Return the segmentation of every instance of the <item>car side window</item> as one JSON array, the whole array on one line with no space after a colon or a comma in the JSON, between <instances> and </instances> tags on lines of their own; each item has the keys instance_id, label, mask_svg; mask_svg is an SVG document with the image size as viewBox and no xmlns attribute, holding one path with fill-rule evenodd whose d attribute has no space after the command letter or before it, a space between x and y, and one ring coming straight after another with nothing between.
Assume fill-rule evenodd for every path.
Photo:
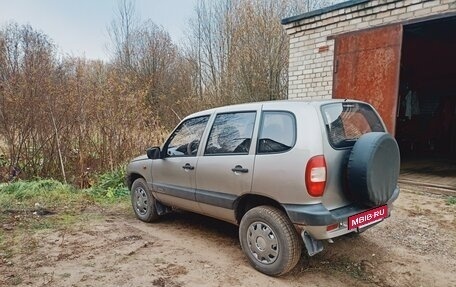
<instances>
[{"instance_id":1,"label":"car side window","mask_svg":"<svg viewBox=\"0 0 456 287\"><path fill-rule=\"evenodd\" d=\"M272 111L274 112L263 112L262 124L261 124L258 141L258 154L277 153L288 151L294 146L296 139L296 124L294 115L288 112Z\"/></svg>"},{"instance_id":2,"label":"car side window","mask_svg":"<svg viewBox=\"0 0 456 287\"><path fill-rule=\"evenodd\" d=\"M168 157L191 156L196 156L200 141L205 128L209 118L209 116L198 117L189 119L182 123L174 132L170 137L168 141L166 153Z\"/></svg>"},{"instance_id":3,"label":"car side window","mask_svg":"<svg viewBox=\"0 0 456 287\"><path fill-rule=\"evenodd\" d=\"M249 152L255 122L256 112L238 112L236 113L226 113L217 115L210 132L207 145L205 151L205 155L216 155L239 154L248 154Z\"/></svg>"}]
</instances>

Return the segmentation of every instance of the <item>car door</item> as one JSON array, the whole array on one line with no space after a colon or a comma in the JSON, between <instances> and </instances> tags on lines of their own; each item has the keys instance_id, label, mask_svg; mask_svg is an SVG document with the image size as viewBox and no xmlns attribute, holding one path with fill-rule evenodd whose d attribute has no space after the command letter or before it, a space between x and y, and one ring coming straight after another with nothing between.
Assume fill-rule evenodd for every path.
<instances>
[{"instance_id":1,"label":"car door","mask_svg":"<svg viewBox=\"0 0 456 287\"><path fill-rule=\"evenodd\" d=\"M209 119L209 115L187 119L180 124L171 135L163 147L162 154L163 158L154 161L152 167L153 189L157 198L162 202L169 205L193 211L199 211L198 205L195 199L195 169L197 160L196 156L200 141Z\"/></svg>"},{"instance_id":2,"label":"car door","mask_svg":"<svg viewBox=\"0 0 456 287\"><path fill-rule=\"evenodd\" d=\"M234 220L233 204L236 198L243 194L250 192L251 187L254 163L254 152L251 147L253 142L254 129L256 125L257 111L249 111L221 113L216 115L207 139L205 148L197 163L196 180L196 200L200 203L200 207L203 213L211 216L230 221Z\"/></svg>"},{"instance_id":3,"label":"car door","mask_svg":"<svg viewBox=\"0 0 456 287\"><path fill-rule=\"evenodd\" d=\"M295 114L285 110L276 110L277 106L268 107L264 104L261 119L261 123L259 128L255 164L255 173L253 178L252 193L260 194L264 194L277 201L289 203L298 202L302 197L299 191L305 189L304 174L305 164L309 158L308 157L309 152L306 150L294 148L297 138L297 127Z\"/></svg>"}]
</instances>

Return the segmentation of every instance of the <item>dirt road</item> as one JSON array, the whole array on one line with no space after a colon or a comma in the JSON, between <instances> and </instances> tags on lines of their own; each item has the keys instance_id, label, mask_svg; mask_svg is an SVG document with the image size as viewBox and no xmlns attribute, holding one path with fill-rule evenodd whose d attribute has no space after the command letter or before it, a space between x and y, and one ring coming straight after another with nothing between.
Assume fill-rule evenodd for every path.
<instances>
[{"instance_id":1,"label":"dirt road","mask_svg":"<svg viewBox=\"0 0 456 287\"><path fill-rule=\"evenodd\" d=\"M236 227L225 223L190 213L176 213L166 216L160 223L146 224L136 220L131 213L106 214L87 216L87 220L68 229L55 231L49 230L40 232L17 243L31 246L12 258L0 260L0 285L33 286L205 286L420 286L456 286L456 242L455 205L447 205L443 196L413 191L405 186L397 202L391 218L359 236L339 238L332 244L327 243L323 252L311 258L304 255L297 267L289 274L280 278L268 277L252 269L243 255L239 246Z\"/></svg>"}]
</instances>

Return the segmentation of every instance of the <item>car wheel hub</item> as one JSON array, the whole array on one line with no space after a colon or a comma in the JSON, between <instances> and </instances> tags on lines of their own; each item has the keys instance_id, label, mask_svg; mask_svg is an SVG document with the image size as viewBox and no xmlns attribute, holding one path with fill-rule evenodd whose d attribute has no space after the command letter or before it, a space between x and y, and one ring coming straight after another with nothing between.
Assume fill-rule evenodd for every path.
<instances>
[{"instance_id":1,"label":"car wheel hub","mask_svg":"<svg viewBox=\"0 0 456 287\"><path fill-rule=\"evenodd\" d=\"M253 222L249 227L247 233L247 242L249 250L255 259L264 264L271 264L275 262L278 256L279 252L279 247L277 238L273 230L266 224L262 222Z\"/></svg>"},{"instance_id":2,"label":"car wheel hub","mask_svg":"<svg viewBox=\"0 0 456 287\"><path fill-rule=\"evenodd\" d=\"M139 213L137 214L143 215L147 213L148 207L148 200L146 191L141 187L139 187L135 189L135 203L136 211Z\"/></svg>"},{"instance_id":3,"label":"car wheel hub","mask_svg":"<svg viewBox=\"0 0 456 287\"><path fill-rule=\"evenodd\" d=\"M266 247L266 240L262 237L257 237L256 242L256 247L257 247L259 251L264 251Z\"/></svg>"}]
</instances>

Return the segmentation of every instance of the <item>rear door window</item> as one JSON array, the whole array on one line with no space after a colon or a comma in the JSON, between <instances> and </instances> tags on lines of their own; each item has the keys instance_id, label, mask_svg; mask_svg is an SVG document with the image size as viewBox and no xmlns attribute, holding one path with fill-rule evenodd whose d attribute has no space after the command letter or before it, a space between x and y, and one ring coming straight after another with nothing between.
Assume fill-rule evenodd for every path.
<instances>
[{"instance_id":1,"label":"rear door window","mask_svg":"<svg viewBox=\"0 0 456 287\"><path fill-rule=\"evenodd\" d=\"M255 124L256 112L239 112L235 113L226 113L217 115L209 135L208 142L205 151L205 155L219 155L242 154L248 154L250 148L254 125Z\"/></svg>"},{"instance_id":2,"label":"rear door window","mask_svg":"<svg viewBox=\"0 0 456 287\"><path fill-rule=\"evenodd\" d=\"M294 146L296 139L296 127L294 115L288 112L274 111L263 112L262 122L258 140L258 154L278 153L290 150Z\"/></svg>"},{"instance_id":3,"label":"rear door window","mask_svg":"<svg viewBox=\"0 0 456 287\"><path fill-rule=\"evenodd\" d=\"M353 146L357 139L366 133L373 132L386 132L381 121L371 106L361 103L343 102L345 103L334 103L321 106L322 112L325 123L329 141L334 148L343 148Z\"/></svg>"}]
</instances>

